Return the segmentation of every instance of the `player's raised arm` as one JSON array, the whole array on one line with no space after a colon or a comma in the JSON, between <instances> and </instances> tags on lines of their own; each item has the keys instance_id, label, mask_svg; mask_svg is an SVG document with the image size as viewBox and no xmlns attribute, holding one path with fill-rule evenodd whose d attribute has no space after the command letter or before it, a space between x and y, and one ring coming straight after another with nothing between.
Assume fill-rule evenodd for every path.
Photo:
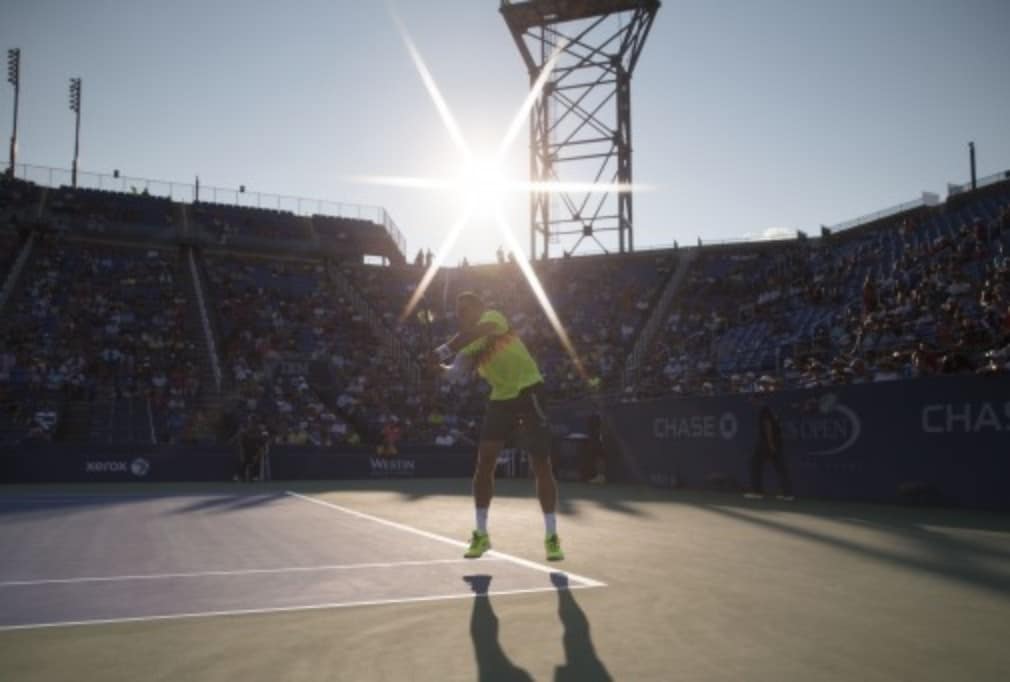
<instances>
[{"instance_id":1,"label":"player's raised arm","mask_svg":"<svg viewBox=\"0 0 1010 682\"><path fill-rule=\"evenodd\" d=\"M485 306L477 295L470 293L465 293L460 295L457 301L457 318L460 330L448 341L434 351L440 362L447 363L453 359L457 353L471 344L483 338L502 334L508 331L507 323L502 315L494 311L486 311Z\"/></svg>"}]
</instances>

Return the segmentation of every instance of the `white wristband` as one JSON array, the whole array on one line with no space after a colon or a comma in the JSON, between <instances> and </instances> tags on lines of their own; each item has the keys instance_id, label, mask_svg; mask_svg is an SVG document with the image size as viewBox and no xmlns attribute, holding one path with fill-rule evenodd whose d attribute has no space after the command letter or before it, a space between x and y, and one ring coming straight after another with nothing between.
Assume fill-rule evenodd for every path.
<instances>
[{"instance_id":1,"label":"white wristband","mask_svg":"<svg viewBox=\"0 0 1010 682\"><path fill-rule=\"evenodd\" d=\"M445 363L449 362L453 358L454 354L452 350L447 343L437 347L434 351L440 362Z\"/></svg>"}]
</instances>

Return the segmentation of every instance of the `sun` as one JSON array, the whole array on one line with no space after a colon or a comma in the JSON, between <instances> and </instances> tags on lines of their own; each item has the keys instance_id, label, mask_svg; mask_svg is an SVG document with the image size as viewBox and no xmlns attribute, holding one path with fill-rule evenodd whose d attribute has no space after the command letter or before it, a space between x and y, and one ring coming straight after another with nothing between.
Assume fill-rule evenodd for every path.
<instances>
[{"instance_id":1,"label":"sun","mask_svg":"<svg viewBox=\"0 0 1010 682\"><path fill-rule=\"evenodd\" d=\"M568 44L566 39L555 47L507 128L493 156L476 155L472 152L452 112L406 28L389 4L388 8L419 75L453 143L463 160L459 174L440 177L365 176L358 179L363 182L408 188L447 191L457 194L463 209L445 235L399 318L403 324L419 303L471 218L491 218L505 245L517 257L515 261L540 304L547 318L581 377L590 383L588 374L536 273L528 261L534 254L526 255L504 216L503 206L506 193L517 192L559 194L570 192L598 193L603 192L632 192L635 186L600 182L598 177L593 183L564 183L556 180L519 182L508 180L502 170L507 153L521 133L523 127L553 73L555 65Z\"/></svg>"},{"instance_id":2,"label":"sun","mask_svg":"<svg viewBox=\"0 0 1010 682\"><path fill-rule=\"evenodd\" d=\"M477 157L470 159L464 163L455 183L455 189L464 205L469 207L475 212L482 214L493 214L501 205L505 195L510 190L510 185L499 164L490 159Z\"/></svg>"}]
</instances>

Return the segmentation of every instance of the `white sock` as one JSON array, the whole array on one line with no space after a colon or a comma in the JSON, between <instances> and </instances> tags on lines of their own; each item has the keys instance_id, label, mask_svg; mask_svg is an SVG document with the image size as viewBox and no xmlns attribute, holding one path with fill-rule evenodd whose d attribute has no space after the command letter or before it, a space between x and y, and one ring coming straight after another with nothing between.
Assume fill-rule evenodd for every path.
<instances>
[{"instance_id":1,"label":"white sock","mask_svg":"<svg viewBox=\"0 0 1010 682\"><path fill-rule=\"evenodd\" d=\"M486 534L487 532L487 523L489 508L481 508L475 508L476 514L476 528L478 532Z\"/></svg>"},{"instance_id":2,"label":"white sock","mask_svg":"<svg viewBox=\"0 0 1010 682\"><path fill-rule=\"evenodd\" d=\"M553 513L544 513L544 518L546 535L549 536L556 534L556 514L552 512Z\"/></svg>"}]
</instances>

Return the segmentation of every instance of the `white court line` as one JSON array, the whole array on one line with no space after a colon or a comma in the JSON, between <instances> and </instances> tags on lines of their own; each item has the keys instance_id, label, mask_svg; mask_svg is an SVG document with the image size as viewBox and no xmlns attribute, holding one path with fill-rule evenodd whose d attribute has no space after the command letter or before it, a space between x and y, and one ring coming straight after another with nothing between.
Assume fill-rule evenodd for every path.
<instances>
[{"instance_id":1,"label":"white court line","mask_svg":"<svg viewBox=\"0 0 1010 682\"><path fill-rule=\"evenodd\" d=\"M73 621L66 621L0 626L0 632L62 627L146 622L211 617L268 614L368 606L390 605L449 600L470 599L476 596L473 592L389 599L326 603L293 606L171 614ZM587 585L569 585L559 588L555 586L496 591L491 590L478 596L495 596L549 592L564 590L584 589L593 586Z\"/></svg>"},{"instance_id":2,"label":"white court line","mask_svg":"<svg viewBox=\"0 0 1010 682\"><path fill-rule=\"evenodd\" d=\"M288 490L286 494L302 500L320 505L354 516L381 524L416 535L462 548L468 547L467 543L371 515L331 503L327 501ZM548 566L493 550L485 556L510 562L530 569L549 574L558 573L566 575L569 579L577 581L586 587L605 587L606 583L564 571L558 566Z\"/></svg>"},{"instance_id":3,"label":"white court line","mask_svg":"<svg viewBox=\"0 0 1010 682\"><path fill-rule=\"evenodd\" d=\"M191 578L225 576L334 571L361 569L376 569L461 563L468 563L468 559L458 558L375 563L366 563L261 569L247 569L176 573L106 576L29 580L0 581L0 588L10 587L108 582Z\"/></svg>"},{"instance_id":4,"label":"white court line","mask_svg":"<svg viewBox=\"0 0 1010 682\"><path fill-rule=\"evenodd\" d=\"M183 498L209 498L232 499L263 498L280 498L284 495L281 491L243 492L200 491L196 492L168 492L106 493L69 493L0 495L0 504L10 502L39 503L65 501L74 501L133 500L161 500Z\"/></svg>"}]
</instances>

